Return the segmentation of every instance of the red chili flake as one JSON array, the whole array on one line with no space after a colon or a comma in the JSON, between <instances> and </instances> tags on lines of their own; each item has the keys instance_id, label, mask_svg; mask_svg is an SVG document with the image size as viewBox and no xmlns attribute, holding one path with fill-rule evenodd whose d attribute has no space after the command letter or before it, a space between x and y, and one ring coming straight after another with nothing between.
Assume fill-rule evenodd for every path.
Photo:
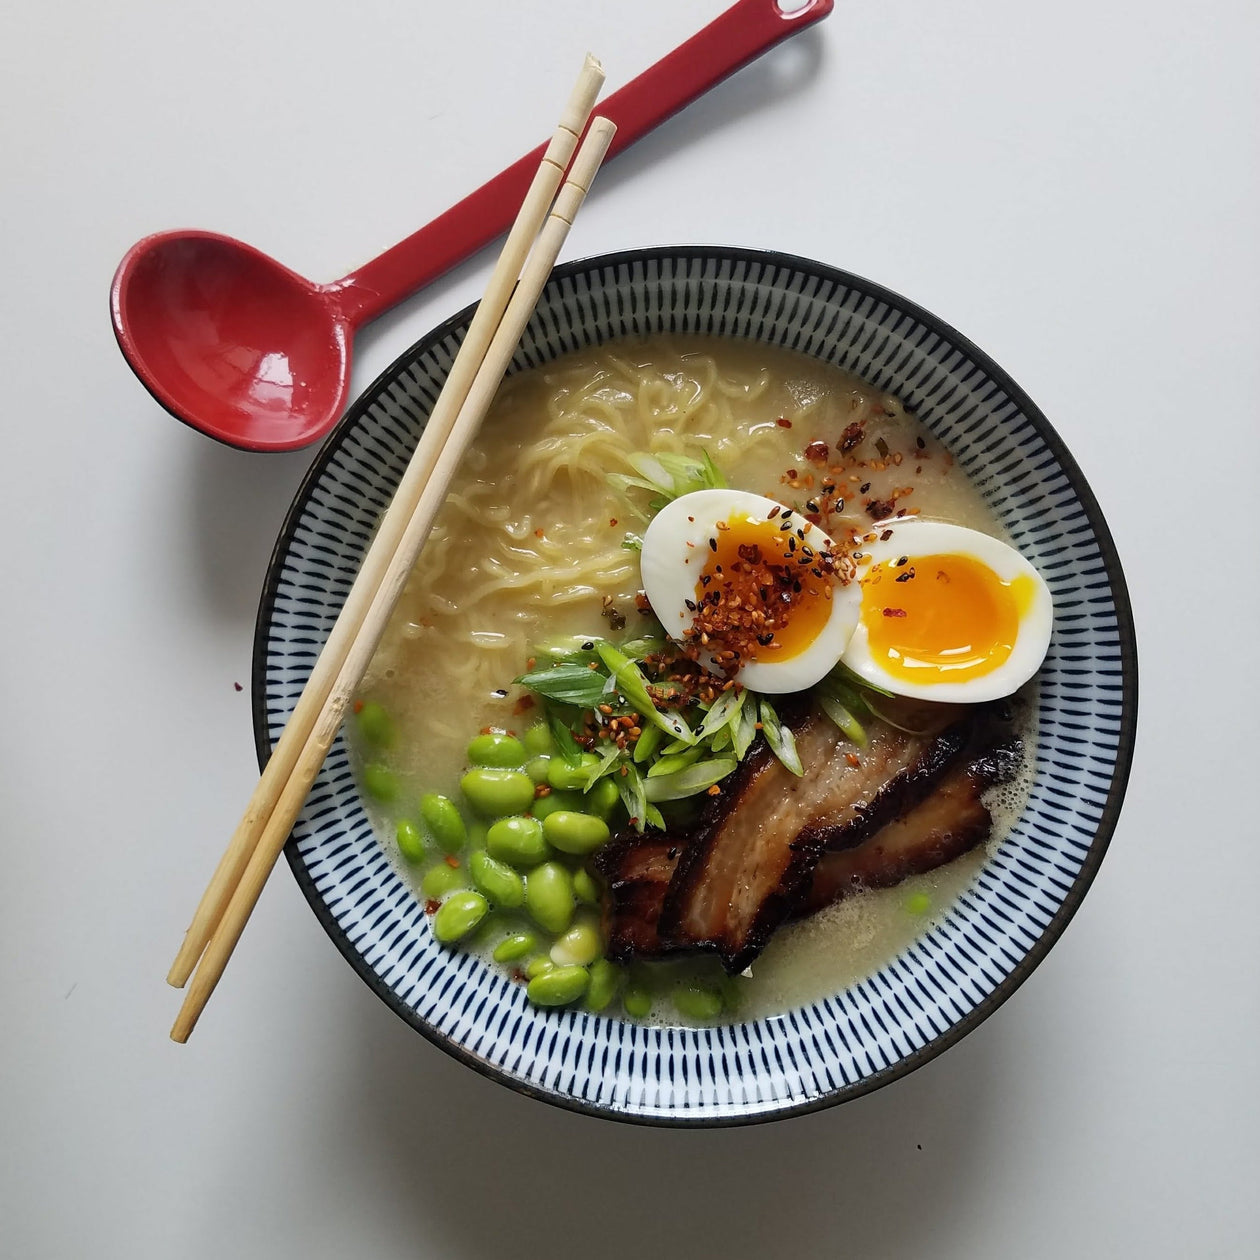
<instances>
[{"instance_id":1,"label":"red chili flake","mask_svg":"<svg viewBox=\"0 0 1260 1260\"><path fill-rule=\"evenodd\" d=\"M431 898L426 901L424 907L425 913L431 916L435 914L441 907L441 901Z\"/></svg>"},{"instance_id":2,"label":"red chili flake","mask_svg":"<svg viewBox=\"0 0 1260 1260\"><path fill-rule=\"evenodd\" d=\"M364 709L364 702L361 700L356 700L353 705L353 712L357 715ZM237 690L241 689L239 685L237 685Z\"/></svg>"},{"instance_id":3,"label":"red chili flake","mask_svg":"<svg viewBox=\"0 0 1260 1260\"><path fill-rule=\"evenodd\" d=\"M534 536L540 539L544 538L544 533L543 529L539 528L534 531Z\"/></svg>"},{"instance_id":4,"label":"red chili flake","mask_svg":"<svg viewBox=\"0 0 1260 1260\"><path fill-rule=\"evenodd\" d=\"M519 716L535 706L535 701L533 697L529 695L524 695L517 700L513 707L513 716Z\"/></svg>"},{"instance_id":5,"label":"red chili flake","mask_svg":"<svg viewBox=\"0 0 1260 1260\"><path fill-rule=\"evenodd\" d=\"M610 518L609 523L609 527L615 527L618 523L617 518Z\"/></svg>"},{"instance_id":6,"label":"red chili flake","mask_svg":"<svg viewBox=\"0 0 1260 1260\"><path fill-rule=\"evenodd\" d=\"M721 788L716 783L707 789L707 795L712 796L716 796L721 794Z\"/></svg>"},{"instance_id":7,"label":"red chili flake","mask_svg":"<svg viewBox=\"0 0 1260 1260\"><path fill-rule=\"evenodd\" d=\"M892 515L896 506L895 500L871 500L866 507L867 514L875 521L881 521Z\"/></svg>"},{"instance_id":8,"label":"red chili flake","mask_svg":"<svg viewBox=\"0 0 1260 1260\"><path fill-rule=\"evenodd\" d=\"M449 854L444 857L445 864L452 869L459 869L460 863L458 858L455 855Z\"/></svg>"},{"instance_id":9,"label":"red chili flake","mask_svg":"<svg viewBox=\"0 0 1260 1260\"><path fill-rule=\"evenodd\" d=\"M860 443L864 435L863 426L857 422L853 422L843 431L839 445L840 453L846 453Z\"/></svg>"},{"instance_id":10,"label":"red chili flake","mask_svg":"<svg viewBox=\"0 0 1260 1260\"><path fill-rule=\"evenodd\" d=\"M885 617L905 617L907 614L905 610L900 608L892 608L886 607L882 610Z\"/></svg>"},{"instance_id":11,"label":"red chili flake","mask_svg":"<svg viewBox=\"0 0 1260 1260\"><path fill-rule=\"evenodd\" d=\"M808 444L804 449L804 456L808 461L818 464L825 464L829 457L829 448L827 444L819 439Z\"/></svg>"},{"instance_id":12,"label":"red chili flake","mask_svg":"<svg viewBox=\"0 0 1260 1260\"><path fill-rule=\"evenodd\" d=\"M777 418L776 424L781 428L790 429L792 428L792 422L784 417Z\"/></svg>"},{"instance_id":13,"label":"red chili flake","mask_svg":"<svg viewBox=\"0 0 1260 1260\"><path fill-rule=\"evenodd\" d=\"M845 755L845 761L852 767L857 769L860 765L860 759L854 752L847 752Z\"/></svg>"},{"instance_id":14,"label":"red chili flake","mask_svg":"<svg viewBox=\"0 0 1260 1260\"><path fill-rule=\"evenodd\" d=\"M550 795L552 790L548 784L536 784L534 791L535 799L542 798Z\"/></svg>"},{"instance_id":15,"label":"red chili flake","mask_svg":"<svg viewBox=\"0 0 1260 1260\"><path fill-rule=\"evenodd\" d=\"M523 984L528 983L528 978L524 972L516 967L510 974L511 979L515 982Z\"/></svg>"},{"instance_id":16,"label":"red chili flake","mask_svg":"<svg viewBox=\"0 0 1260 1260\"><path fill-rule=\"evenodd\" d=\"M234 682L233 684L235 692L240 692L243 690L243 686L238 682Z\"/></svg>"}]
</instances>

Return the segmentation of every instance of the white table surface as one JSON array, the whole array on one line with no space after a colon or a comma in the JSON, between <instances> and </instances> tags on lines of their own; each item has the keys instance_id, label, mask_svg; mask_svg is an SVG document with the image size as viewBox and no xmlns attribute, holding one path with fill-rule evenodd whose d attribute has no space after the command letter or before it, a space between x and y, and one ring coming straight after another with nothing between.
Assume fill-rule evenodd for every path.
<instances>
[{"instance_id":1,"label":"white table surface","mask_svg":"<svg viewBox=\"0 0 1260 1260\"><path fill-rule=\"evenodd\" d=\"M281 867L195 1037L183 1048L166 1039L178 996L162 980L187 918L256 778L248 687L254 611L272 541L311 452L265 458L221 448L168 418L135 382L112 341L105 297L114 266L132 240L166 226L210 227L247 239L312 278L331 279L420 225L546 135L588 46L620 85L718 13L723 0L491 0L470 4L241 0L62 2L8 7L0 21L0 215L6 283L0 311L7 445L0 461L2 753L0 1255L27 1258L638 1256L1237 1257L1260 1255L1256 1046L1260 1028L1260 826L1256 822L1257 400L1260 395L1260 10L1252 0L845 2L813 33L742 73L609 168L575 228L566 257L669 241L769 246L835 263L906 294L977 340L1032 394L1075 453L1111 522L1133 592L1142 670L1141 732L1126 807L1095 886L1059 944L1016 996L961 1044L909 1078L843 1107L786 1123L726 1132L654 1132L579 1117L529 1101L449 1060L388 1012L346 966ZM382 320L359 340L356 390L435 323L477 296L489 270L483 254Z\"/></svg>"}]
</instances>

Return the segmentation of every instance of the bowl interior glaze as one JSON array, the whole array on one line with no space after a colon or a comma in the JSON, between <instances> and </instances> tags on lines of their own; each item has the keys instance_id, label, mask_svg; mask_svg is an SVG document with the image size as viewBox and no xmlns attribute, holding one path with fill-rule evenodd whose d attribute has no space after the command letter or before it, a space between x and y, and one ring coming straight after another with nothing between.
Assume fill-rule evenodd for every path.
<instances>
[{"instance_id":1,"label":"bowl interior glaze","mask_svg":"<svg viewBox=\"0 0 1260 1260\"><path fill-rule=\"evenodd\" d=\"M357 793L343 739L339 735L287 847L290 865L320 920L352 966L397 1014L456 1058L522 1092L571 1109L647 1124L712 1126L781 1118L856 1097L919 1066L974 1028L1026 978L1067 924L1095 874L1116 823L1130 764L1136 714L1136 653L1127 593L1111 535L1078 466L1032 401L979 349L935 317L875 284L805 259L729 248L679 247L605 256L565 265L552 276L510 369L534 367L571 350L624 335L682 332L737 336L791 348L851 371L898 395L952 451L1019 548L1047 578L1056 604L1053 641L1042 672L1034 787L1018 825L941 923L881 970L848 990L778 1018L703 1029L647 1027L578 1011L534 1009L522 990L471 956L437 946L419 903L380 848ZM294 705L440 389L471 313L464 310L407 351L356 402L322 450L295 499L275 549L262 598L255 645L254 706L259 761L264 761Z\"/></svg>"}]
</instances>

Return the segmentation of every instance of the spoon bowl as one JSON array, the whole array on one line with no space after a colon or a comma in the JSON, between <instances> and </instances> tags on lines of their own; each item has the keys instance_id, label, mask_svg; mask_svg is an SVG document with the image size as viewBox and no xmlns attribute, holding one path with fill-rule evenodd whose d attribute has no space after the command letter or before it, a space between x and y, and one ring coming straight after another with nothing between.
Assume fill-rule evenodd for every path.
<instances>
[{"instance_id":1,"label":"spoon bowl","mask_svg":"<svg viewBox=\"0 0 1260 1260\"><path fill-rule=\"evenodd\" d=\"M338 301L339 290L317 286L245 243L223 235L197 231L174 231L151 236L137 243L120 263L111 294L113 321L120 348L139 378L163 407L218 440L246 449L278 451L300 448L320 438L336 420L344 404L349 382L353 325Z\"/></svg>"}]
</instances>

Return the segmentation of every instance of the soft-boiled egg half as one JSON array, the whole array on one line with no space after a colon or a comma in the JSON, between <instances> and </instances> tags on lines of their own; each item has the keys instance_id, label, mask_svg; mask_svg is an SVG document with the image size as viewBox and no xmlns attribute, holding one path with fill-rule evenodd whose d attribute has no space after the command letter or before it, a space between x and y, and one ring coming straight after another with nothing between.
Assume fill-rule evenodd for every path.
<instances>
[{"instance_id":1,"label":"soft-boiled egg half","mask_svg":"<svg viewBox=\"0 0 1260 1260\"><path fill-rule=\"evenodd\" d=\"M772 694L803 691L823 679L839 661L870 684L903 697L971 704L1010 695L1034 675L1049 648L1053 610L1047 583L1015 549L993 537L965 527L913 518L884 522L875 542L853 541L851 552L840 552L820 528L773 499L737 490L711 489L685 494L665 506L650 523L643 540L642 575L646 596L669 636L699 649L700 661L755 691Z\"/></svg>"},{"instance_id":2,"label":"soft-boiled egg half","mask_svg":"<svg viewBox=\"0 0 1260 1260\"><path fill-rule=\"evenodd\" d=\"M702 647L701 660L712 669L734 676L750 689L772 695L803 690L817 683L835 666L855 630L859 615L858 587L834 570L844 558L835 556L831 539L819 528L775 500L735 489L708 489L685 494L663 507L645 531L641 558L644 592L669 636Z\"/></svg>"},{"instance_id":3,"label":"soft-boiled egg half","mask_svg":"<svg viewBox=\"0 0 1260 1260\"><path fill-rule=\"evenodd\" d=\"M887 522L877 541L861 548L859 564L860 608L858 623L843 653L844 664L871 684L902 696L946 702L979 702L1009 695L1033 677L1048 650L1052 625L1052 601L1047 585L1031 564L1009 545L975 530L938 522L910 519Z\"/></svg>"}]
</instances>

